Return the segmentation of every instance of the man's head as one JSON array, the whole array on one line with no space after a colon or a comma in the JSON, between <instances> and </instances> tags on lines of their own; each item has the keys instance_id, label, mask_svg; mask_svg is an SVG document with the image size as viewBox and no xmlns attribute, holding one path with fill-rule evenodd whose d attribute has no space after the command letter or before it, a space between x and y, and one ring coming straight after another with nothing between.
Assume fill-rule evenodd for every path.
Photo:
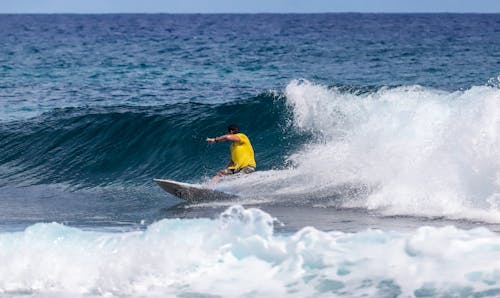
<instances>
[{"instance_id":1,"label":"man's head","mask_svg":"<svg viewBox=\"0 0 500 298\"><path fill-rule=\"evenodd\" d=\"M228 133L231 134L236 134L240 132L239 127L237 125L231 124L233 125L229 125L228 128Z\"/></svg>"}]
</instances>

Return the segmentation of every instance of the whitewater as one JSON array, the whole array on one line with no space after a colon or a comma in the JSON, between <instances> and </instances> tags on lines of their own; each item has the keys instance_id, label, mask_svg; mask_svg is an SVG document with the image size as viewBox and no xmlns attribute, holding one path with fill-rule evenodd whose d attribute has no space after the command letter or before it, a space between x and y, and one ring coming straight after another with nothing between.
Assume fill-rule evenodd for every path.
<instances>
[{"instance_id":1,"label":"whitewater","mask_svg":"<svg viewBox=\"0 0 500 298\"><path fill-rule=\"evenodd\" d=\"M409 233L374 230L366 230L355 233L323 232L309 226L294 233L281 235L273 233L273 217L260 210L233 206L221 214L218 219L165 219L148 226L146 230L123 233L108 233L93 231L84 231L55 223L36 224L20 232L0 235L0 256L3 262L0 272L0 296L23 296L121 297L126 296L159 297L169 296L206 297L220 296L229 297L317 297L361 297L431 296L448 297L493 297L500 293L497 284L500 280L500 272L495 261L500 255L500 236L484 228L461 230L451 226L441 227L422 227Z\"/></svg>"},{"instance_id":2,"label":"whitewater","mask_svg":"<svg viewBox=\"0 0 500 298\"><path fill-rule=\"evenodd\" d=\"M306 80L294 80L287 85L283 95L293 114L293 126L299 130L306 131L314 135L313 140L288 157L290 167L285 170L258 173L244 178L245 183L227 182L230 187L255 196L288 197L292 200L333 196L336 192L342 195L341 199L325 200L322 205L348 208L360 208L378 211L386 215L404 215L475 220L498 223L500 219L499 207L500 191L500 90L495 86L478 86L462 91L449 92L417 86L383 87L373 92L346 92L338 89L312 83Z\"/></svg>"}]
</instances>

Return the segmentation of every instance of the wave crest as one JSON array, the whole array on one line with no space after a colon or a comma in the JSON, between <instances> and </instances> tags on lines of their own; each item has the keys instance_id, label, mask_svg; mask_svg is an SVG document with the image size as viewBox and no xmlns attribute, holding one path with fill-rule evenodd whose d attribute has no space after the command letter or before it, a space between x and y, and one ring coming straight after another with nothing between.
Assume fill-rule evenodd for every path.
<instances>
[{"instance_id":1,"label":"wave crest","mask_svg":"<svg viewBox=\"0 0 500 298\"><path fill-rule=\"evenodd\" d=\"M287 86L285 91L289 106L293 109L294 123L298 129L310 131L318 136L317 140L290 157L296 167L295 171L311 179L314 187L325 187L329 184L359 182L374 186L374 190L365 201L355 201L351 206L382 210L391 214L405 214L433 216L481 217L485 216L496 221L500 221L500 210L497 203L500 190L500 90L486 86L473 87L464 91L449 92L416 86L385 87L373 92L362 94L344 93L335 88L330 88L305 81L293 81ZM482 214L471 215L476 211Z\"/></svg>"}]
</instances>

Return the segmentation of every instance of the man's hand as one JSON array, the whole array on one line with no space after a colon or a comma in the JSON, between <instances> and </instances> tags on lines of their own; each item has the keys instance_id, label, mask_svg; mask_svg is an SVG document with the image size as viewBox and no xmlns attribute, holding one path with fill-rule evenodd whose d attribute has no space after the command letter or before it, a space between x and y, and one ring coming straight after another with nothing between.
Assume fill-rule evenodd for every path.
<instances>
[{"instance_id":1,"label":"man's hand","mask_svg":"<svg viewBox=\"0 0 500 298\"><path fill-rule=\"evenodd\" d=\"M206 138L206 141L212 144L215 143L216 143L216 139L214 138Z\"/></svg>"}]
</instances>

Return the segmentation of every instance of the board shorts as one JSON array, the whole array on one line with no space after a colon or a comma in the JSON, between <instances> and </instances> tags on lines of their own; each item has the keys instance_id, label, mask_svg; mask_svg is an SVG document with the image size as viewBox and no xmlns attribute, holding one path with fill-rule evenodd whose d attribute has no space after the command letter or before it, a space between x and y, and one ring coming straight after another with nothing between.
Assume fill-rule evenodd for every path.
<instances>
[{"instance_id":1,"label":"board shorts","mask_svg":"<svg viewBox=\"0 0 500 298\"><path fill-rule=\"evenodd\" d=\"M240 173L249 174L255 172L256 168L252 166L248 166L240 169L231 169L227 168L221 171L221 174L224 175L231 175Z\"/></svg>"}]
</instances>

